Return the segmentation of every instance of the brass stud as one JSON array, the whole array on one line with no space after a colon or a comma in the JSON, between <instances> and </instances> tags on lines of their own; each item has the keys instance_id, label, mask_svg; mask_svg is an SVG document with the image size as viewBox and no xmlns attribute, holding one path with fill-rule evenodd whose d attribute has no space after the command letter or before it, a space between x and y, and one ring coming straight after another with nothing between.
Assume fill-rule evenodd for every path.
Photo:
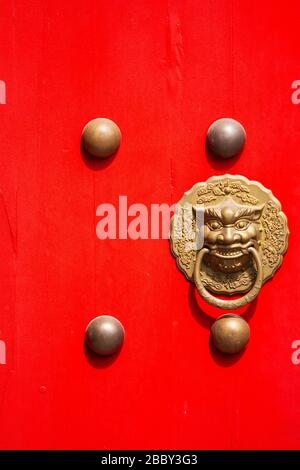
<instances>
[{"instance_id":1,"label":"brass stud","mask_svg":"<svg viewBox=\"0 0 300 470\"><path fill-rule=\"evenodd\" d=\"M119 147L121 140L121 132L119 128L116 123L109 119L105 118L97 118L92 120L87 123L83 130L82 137L82 144L85 150L91 155L95 157L101 158L105 158L115 153Z\"/></svg>"},{"instance_id":2,"label":"brass stud","mask_svg":"<svg viewBox=\"0 0 300 470\"><path fill-rule=\"evenodd\" d=\"M231 118L222 118L212 123L208 130L207 135L207 146L211 152L220 157L225 159L230 158L239 154L243 148L245 143L246 137L246 133L244 127L237 121Z\"/></svg>"},{"instance_id":3,"label":"brass stud","mask_svg":"<svg viewBox=\"0 0 300 470\"><path fill-rule=\"evenodd\" d=\"M249 340L250 336L250 329L248 323L244 319L237 315L231 314L226 314L219 317L213 324L211 328L211 337L213 342L217 349L224 353L231 354L237 353L241 351L247 344Z\"/></svg>"},{"instance_id":4,"label":"brass stud","mask_svg":"<svg viewBox=\"0 0 300 470\"><path fill-rule=\"evenodd\" d=\"M106 356L111 355L115 353L120 349L122 345L124 340L125 332L123 326L119 320L112 316L107 315L103 315L95 318L88 324L86 331L85 338L88 345L95 353L99 355Z\"/></svg>"}]
</instances>

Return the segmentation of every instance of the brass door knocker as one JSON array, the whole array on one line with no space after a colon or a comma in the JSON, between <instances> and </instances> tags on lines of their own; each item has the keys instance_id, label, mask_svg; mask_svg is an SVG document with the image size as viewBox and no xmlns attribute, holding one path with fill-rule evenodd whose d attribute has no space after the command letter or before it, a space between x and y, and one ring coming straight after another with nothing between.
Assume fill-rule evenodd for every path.
<instances>
[{"instance_id":1,"label":"brass door knocker","mask_svg":"<svg viewBox=\"0 0 300 470\"><path fill-rule=\"evenodd\" d=\"M272 192L256 181L250 181L243 176L226 174L222 176L215 176L204 182L198 183L185 193L177 205L176 211L171 223L170 237L171 249L179 268L185 275L187 279L194 282L201 297L211 305L226 310L235 310L254 300L258 294L264 282L271 278L282 263L283 255L287 249L289 231L286 217L278 200L273 196ZM229 296L241 294L238 299L222 299L218 295Z\"/></svg>"},{"instance_id":2,"label":"brass door knocker","mask_svg":"<svg viewBox=\"0 0 300 470\"><path fill-rule=\"evenodd\" d=\"M255 246L251 246L245 250L245 255L252 254L256 264L256 272L257 270L255 281L249 292L242 297L238 299L234 300L226 300L220 299L212 295L205 286L202 281L200 272L202 264L201 265L202 260L205 255L210 253L210 251L207 247L200 250L197 256L194 271L194 281L198 291L201 296L205 301L214 306L228 310L231 309L236 309L241 307L255 299L258 294L263 283L263 271L261 259L258 252L254 247ZM228 275L230 272L228 269Z\"/></svg>"}]
</instances>

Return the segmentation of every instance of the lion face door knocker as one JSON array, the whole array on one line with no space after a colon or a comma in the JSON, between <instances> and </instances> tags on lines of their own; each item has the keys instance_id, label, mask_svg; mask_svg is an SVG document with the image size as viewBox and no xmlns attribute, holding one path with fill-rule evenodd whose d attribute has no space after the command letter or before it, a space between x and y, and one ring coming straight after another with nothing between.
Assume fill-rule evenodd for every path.
<instances>
[{"instance_id":1,"label":"lion face door knocker","mask_svg":"<svg viewBox=\"0 0 300 470\"><path fill-rule=\"evenodd\" d=\"M172 253L176 258L177 265L189 280L194 282L201 297L211 305L226 310L233 310L243 306L255 299L265 281L271 278L282 263L283 255L287 249L288 235L287 219L278 200L261 184L238 175L213 176L205 182L198 183L185 193L177 205L174 217L171 222L170 240ZM217 329L216 323L223 318L223 324L236 321L245 322L235 315L223 315L213 325L212 331L222 330L222 321ZM213 338L217 347L225 352L238 352L241 345L220 345L217 338ZM238 299L229 299L233 294L240 294ZM217 294L230 297L228 299L220 298Z\"/></svg>"}]
</instances>

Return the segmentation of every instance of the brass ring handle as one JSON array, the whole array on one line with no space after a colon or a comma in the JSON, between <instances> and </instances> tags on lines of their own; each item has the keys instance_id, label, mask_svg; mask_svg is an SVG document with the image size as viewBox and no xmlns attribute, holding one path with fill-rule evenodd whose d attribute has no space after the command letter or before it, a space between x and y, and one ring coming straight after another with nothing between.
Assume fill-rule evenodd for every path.
<instances>
[{"instance_id":1,"label":"brass ring handle","mask_svg":"<svg viewBox=\"0 0 300 470\"><path fill-rule=\"evenodd\" d=\"M250 291L243 296L237 299L233 300L224 300L216 297L209 293L203 284L200 275L200 271L202 260L205 254L209 253L209 249L204 247L198 252L195 264L194 271L194 281L198 291L201 297L208 303L216 307L221 308L227 310L236 309L241 307L254 300L257 296L262 286L263 280L263 271L261 259L259 255L257 250L253 247L248 248L249 253L252 254L256 264L257 269L257 273L255 282L253 286Z\"/></svg>"}]
</instances>

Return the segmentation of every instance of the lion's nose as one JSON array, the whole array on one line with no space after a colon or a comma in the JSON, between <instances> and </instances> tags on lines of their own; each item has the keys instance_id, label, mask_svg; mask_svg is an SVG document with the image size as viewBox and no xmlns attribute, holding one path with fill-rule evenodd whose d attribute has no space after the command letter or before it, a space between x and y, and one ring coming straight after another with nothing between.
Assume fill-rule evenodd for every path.
<instances>
[{"instance_id":1,"label":"lion's nose","mask_svg":"<svg viewBox=\"0 0 300 470\"><path fill-rule=\"evenodd\" d=\"M236 232L233 228L229 227L225 227L221 230L223 231L218 235L217 239L219 243L228 245L233 243L241 241L241 237L240 234L236 233Z\"/></svg>"}]
</instances>

